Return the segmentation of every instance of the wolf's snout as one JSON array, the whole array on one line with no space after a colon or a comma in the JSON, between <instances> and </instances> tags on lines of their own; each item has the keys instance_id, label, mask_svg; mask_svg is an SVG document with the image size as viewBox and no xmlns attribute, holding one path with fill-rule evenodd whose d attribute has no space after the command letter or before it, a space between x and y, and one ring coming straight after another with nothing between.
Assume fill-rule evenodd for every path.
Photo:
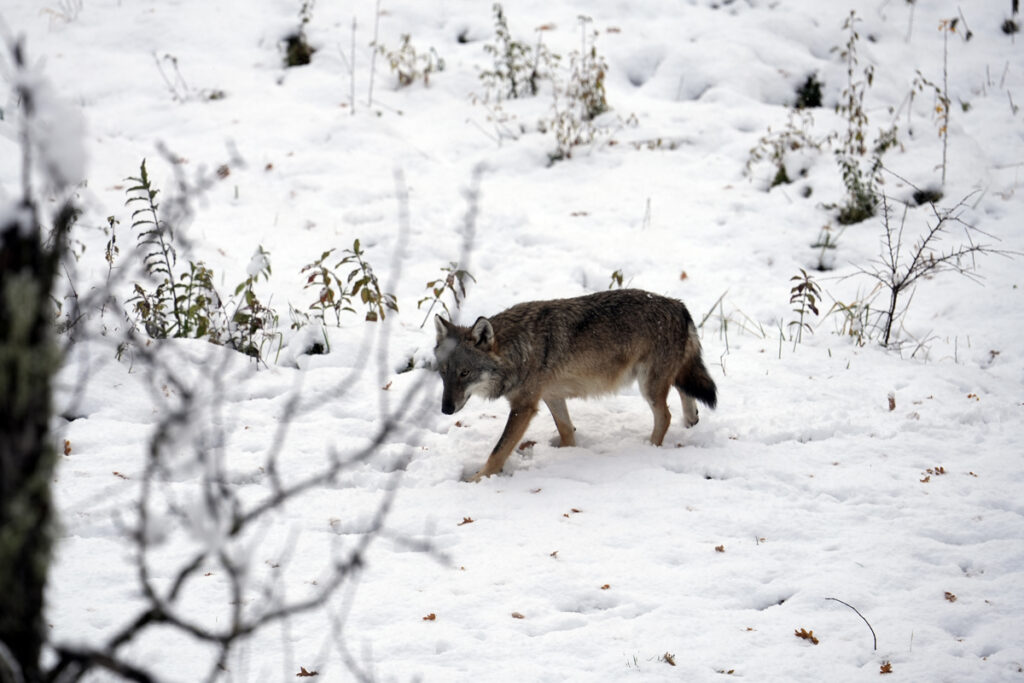
<instances>
[{"instance_id":1,"label":"wolf's snout","mask_svg":"<svg viewBox=\"0 0 1024 683\"><path fill-rule=\"evenodd\" d=\"M454 414L455 410L454 403L447 401L443 401L441 410L443 414L448 415Z\"/></svg>"}]
</instances>

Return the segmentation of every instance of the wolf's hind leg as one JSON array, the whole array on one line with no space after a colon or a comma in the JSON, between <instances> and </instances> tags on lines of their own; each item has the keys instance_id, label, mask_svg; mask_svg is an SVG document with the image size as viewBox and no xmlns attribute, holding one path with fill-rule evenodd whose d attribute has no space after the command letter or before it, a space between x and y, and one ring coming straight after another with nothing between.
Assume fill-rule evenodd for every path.
<instances>
[{"instance_id":1,"label":"wolf's hind leg","mask_svg":"<svg viewBox=\"0 0 1024 683\"><path fill-rule=\"evenodd\" d=\"M698 410L696 404L695 399L684 392L680 390L682 402L684 421L684 425L688 428L692 427L698 423L699 419Z\"/></svg>"},{"instance_id":2,"label":"wolf's hind leg","mask_svg":"<svg viewBox=\"0 0 1024 683\"><path fill-rule=\"evenodd\" d=\"M543 399L551 414L557 428L560 439L560 446L565 447L570 447L575 446L575 440L574 435L575 429L571 421L564 398Z\"/></svg>"},{"instance_id":3,"label":"wolf's hind leg","mask_svg":"<svg viewBox=\"0 0 1024 683\"><path fill-rule=\"evenodd\" d=\"M641 392L651 407L654 419L654 424L650 440L655 446L661 446L671 420L671 414L667 405L667 400L669 385L658 380L652 373L648 378L642 379L640 384Z\"/></svg>"}]
</instances>

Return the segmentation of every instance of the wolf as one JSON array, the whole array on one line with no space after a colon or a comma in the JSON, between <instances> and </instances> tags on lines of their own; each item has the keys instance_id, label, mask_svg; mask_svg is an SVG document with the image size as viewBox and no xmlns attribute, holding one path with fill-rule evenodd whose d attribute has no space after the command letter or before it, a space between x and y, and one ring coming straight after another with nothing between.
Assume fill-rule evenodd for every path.
<instances>
[{"instance_id":1,"label":"wolf","mask_svg":"<svg viewBox=\"0 0 1024 683\"><path fill-rule=\"evenodd\" d=\"M654 424L649 441L660 447L672 418L665 399L673 385L681 395L684 424L689 428L698 422L697 400L714 409L717 403L717 387L704 365L693 319L681 301L635 289L620 289L572 298L521 303L489 318L480 316L472 326L459 326L437 315L435 357L443 383L442 414L451 415L462 409L472 394L488 399L507 398L511 411L501 436L482 468L468 479L474 482L500 472L543 401L554 419L561 446L575 446L575 430L567 410L566 399L612 393L635 379L653 412Z\"/></svg>"}]
</instances>

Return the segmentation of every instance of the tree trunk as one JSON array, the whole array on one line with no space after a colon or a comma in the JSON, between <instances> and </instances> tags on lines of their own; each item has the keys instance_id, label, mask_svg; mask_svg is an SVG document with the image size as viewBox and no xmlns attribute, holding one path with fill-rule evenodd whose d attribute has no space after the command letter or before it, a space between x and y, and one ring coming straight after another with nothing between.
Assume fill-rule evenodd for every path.
<instances>
[{"instance_id":1,"label":"tree trunk","mask_svg":"<svg viewBox=\"0 0 1024 683\"><path fill-rule=\"evenodd\" d=\"M50 296L57 264L74 211L68 204L56 216L51 247L44 246L35 207L25 201L5 217L0 225L0 643L8 652L0 651L0 681L15 666L20 667L22 678L30 683L41 679L39 656L48 633L43 614L45 588L53 537L53 510L50 489L57 457L49 431L52 379L59 366L59 354L53 337L54 319Z\"/></svg>"}]
</instances>

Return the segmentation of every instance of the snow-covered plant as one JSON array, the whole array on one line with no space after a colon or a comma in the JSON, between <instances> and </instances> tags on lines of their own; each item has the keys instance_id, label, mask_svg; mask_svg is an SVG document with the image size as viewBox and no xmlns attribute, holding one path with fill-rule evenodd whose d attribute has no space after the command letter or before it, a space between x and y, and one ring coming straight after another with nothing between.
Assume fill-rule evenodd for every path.
<instances>
[{"instance_id":1,"label":"snow-covered plant","mask_svg":"<svg viewBox=\"0 0 1024 683\"><path fill-rule=\"evenodd\" d=\"M555 77L554 97L551 118L540 122L541 131L552 130L556 141L556 151L550 155L553 161L571 158L573 148L592 143L603 131L595 125L594 119L609 109L606 99L604 82L608 62L596 51L597 30L587 32L592 18L580 16L581 34L581 50L570 52L568 76L565 82Z\"/></svg>"},{"instance_id":2,"label":"snow-covered plant","mask_svg":"<svg viewBox=\"0 0 1024 683\"><path fill-rule=\"evenodd\" d=\"M417 308L421 308L426 302L430 304L424 319L420 327L423 328L436 305L440 303L446 314L451 318L451 311L443 298L446 292L451 294L456 310L460 307L462 299L466 296L466 279L476 282L475 278L466 270L458 268L458 264L454 261L441 268L443 275L437 279L427 282L426 287L431 293L417 302Z\"/></svg>"},{"instance_id":3,"label":"snow-covered plant","mask_svg":"<svg viewBox=\"0 0 1024 683\"><path fill-rule=\"evenodd\" d=\"M873 83L874 67L870 64L858 74L859 60L857 52L857 43L860 37L856 25L860 20L852 10L843 25L848 35L845 47L833 49L846 64L847 82L835 107L836 113L845 118L847 125L846 132L839 135L839 145L835 152L837 161L847 193L845 201L839 208L838 219L840 223L846 225L860 222L874 215L879 202L882 162L882 155L889 149L897 144L897 130L895 124L886 129L881 129L869 148L867 133L869 122L864 106L866 92Z\"/></svg>"},{"instance_id":4,"label":"snow-covered plant","mask_svg":"<svg viewBox=\"0 0 1024 683\"><path fill-rule=\"evenodd\" d=\"M775 170L769 185L769 189L792 181L786 167L787 156L803 150L820 150L825 141L814 139L811 130L813 126L813 118L810 112L794 109L789 112L786 126L781 130L775 131L769 126L766 133L750 151L745 167L745 174L752 179L755 165L767 161Z\"/></svg>"},{"instance_id":5,"label":"snow-covered plant","mask_svg":"<svg viewBox=\"0 0 1024 683\"><path fill-rule=\"evenodd\" d=\"M276 340L280 352L282 336L277 330L279 317L274 310L260 301L254 289L260 278L267 282L271 274L269 254L262 246L258 246L247 269L247 277L236 288L234 294L235 302L234 309L229 322L226 343L235 349L259 361L264 359L264 350Z\"/></svg>"},{"instance_id":6,"label":"snow-covered plant","mask_svg":"<svg viewBox=\"0 0 1024 683\"><path fill-rule=\"evenodd\" d=\"M492 100L499 101L506 98L519 98L538 95L540 81L550 77L550 72L559 59L559 55L553 55L542 42L542 35L547 26L542 26L536 30L538 34L536 45L532 47L527 43L513 39L501 4L495 3L492 7L495 19L495 41L484 46L485 52L493 57L493 65L491 69L481 71L480 78L487 90L483 98L484 102Z\"/></svg>"},{"instance_id":7,"label":"snow-covered plant","mask_svg":"<svg viewBox=\"0 0 1024 683\"><path fill-rule=\"evenodd\" d=\"M418 80L422 81L425 86L429 86L430 75L435 72L444 71L445 63L432 46L427 52L417 52L416 48L411 44L411 36L407 34L402 34L399 49L389 50L384 44L377 47L378 52L387 60L392 71L395 75L400 88L410 86Z\"/></svg>"}]
</instances>

